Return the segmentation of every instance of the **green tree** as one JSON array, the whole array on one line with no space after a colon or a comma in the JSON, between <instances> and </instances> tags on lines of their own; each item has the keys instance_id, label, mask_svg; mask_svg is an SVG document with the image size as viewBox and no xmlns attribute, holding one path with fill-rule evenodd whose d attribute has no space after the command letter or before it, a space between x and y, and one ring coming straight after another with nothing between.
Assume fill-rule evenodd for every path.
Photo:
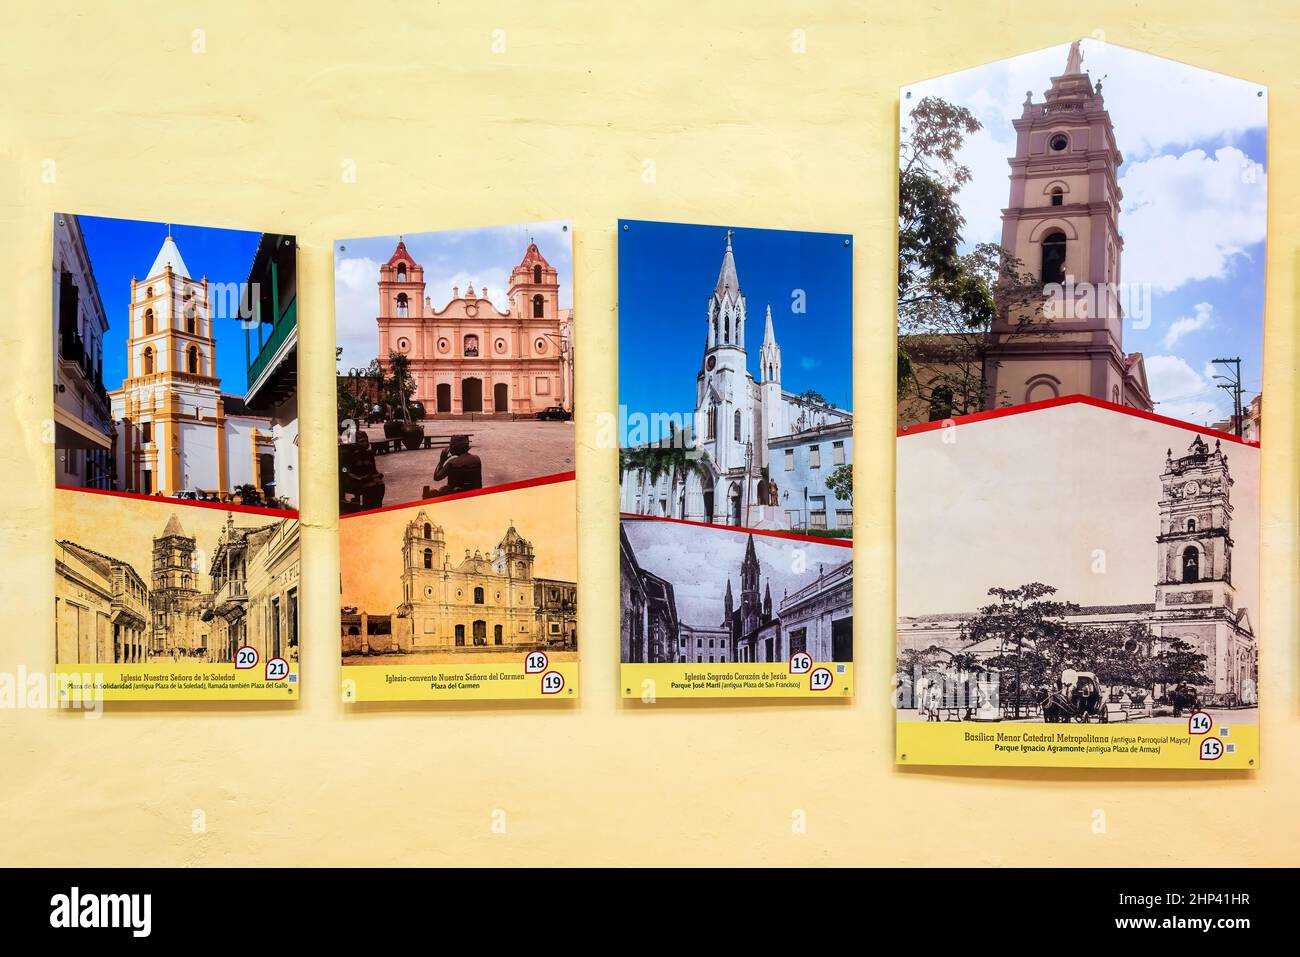
<instances>
[{"instance_id":1,"label":"green tree","mask_svg":"<svg viewBox=\"0 0 1300 957\"><path fill-rule=\"evenodd\" d=\"M852 503L853 476L851 463L845 463L834 468L827 478L825 484L828 491L835 495L838 499Z\"/></svg>"},{"instance_id":2,"label":"green tree","mask_svg":"<svg viewBox=\"0 0 1300 957\"><path fill-rule=\"evenodd\" d=\"M1014 317L1010 335L1017 336L1047 331L1037 310L1024 308L1042 295L1042 288L1013 255L996 244L981 243L962 253L964 220L956 195L971 180L970 170L956 159L967 137L982 127L971 111L936 97L924 97L911 111L900 143L897 396L929 406L932 419L981 411L989 405L986 356L994 340L992 325L1000 314ZM991 397L995 405L1003 397Z\"/></svg>"},{"instance_id":3,"label":"green tree","mask_svg":"<svg viewBox=\"0 0 1300 957\"><path fill-rule=\"evenodd\" d=\"M409 423L411 417L408 404L414 396L416 385L410 373L410 361L408 357L394 350L390 352L388 360L388 376L381 384L381 393L390 406L400 410L400 419Z\"/></svg>"},{"instance_id":4,"label":"green tree","mask_svg":"<svg viewBox=\"0 0 1300 957\"><path fill-rule=\"evenodd\" d=\"M1054 598L1057 588L1038 582L1031 582L1015 588L990 588L988 593L995 601L979 609L974 617L963 623L962 636L970 645L987 641L996 641L1000 651L984 660L984 667L1001 673L1002 696L1010 699L1018 714L1027 697L1047 686L1057 658L1055 651L1071 640L1071 627L1063 618L1078 611L1076 604Z\"/></svg>"}]
</instances>

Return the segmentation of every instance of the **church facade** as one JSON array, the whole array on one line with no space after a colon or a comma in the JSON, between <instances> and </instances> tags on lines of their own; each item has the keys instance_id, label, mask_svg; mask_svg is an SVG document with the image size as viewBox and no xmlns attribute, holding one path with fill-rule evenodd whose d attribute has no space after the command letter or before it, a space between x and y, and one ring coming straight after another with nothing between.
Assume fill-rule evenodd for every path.
<instances>
[{"instance_id":1,"label":"church facade","mask_svg":"<svg viewBox=\"0 0 1300 957\"><path fill-rule=\"evenodd\" d=\"M1196 687L1204 703L1214 705L1248 705L1257 703L1257 643L1247 608L1239 607L1233 581L1231 479L1227 454L1217 438L1212 448L1198 434L1182 456L1168 450L1161 477L1153 602L1081 607L1065 620L1081 627L1114 630L1143 625L1151 637L1132 653L1154 655L1171 639L1183 640L1204 657L1205 682ZM973 645L962 639L963 625L974 613L907 616L898 620L897 648L900 652L933 650L955 654L962 651L981 659L998 655L1004 650L991 641Z\"/></svg>"},{"instance_id":2,"label":"church facade","mask_svg":"<svg viewBox=\"0 0 1300 957\"><path fill-rule=\"evenodd\" d=\"M395 252L379 269L378 358L387 370L392 351L409 358L416 399L425 405L426 415L455 416L472 413L532 416L554 406L573 410L573 310L560 308L558 271L543 256L536 243L530 243L520 262L511 271L508 309L502 313L488 298L488 288L453 288L451 299L439 310L426 293L424 270L399 239Z\"/></svg>"},{"instance_id":3,"label":"church facade","mask_svg":"<svg viewBox=\"0 0 1300 957\"><path fill-rule=\"evenodd\" d=\"M741 287L729 231L718 278L706 307L705 347L696 379L694 425L686 435L694 451L702 452L696 469L654 475L638 466L624 472L620 506L622 512L738 527L785 529L816 521L812 506L817 504L823 527L827 527L827 511L833 516L830 527L851 527L851 504L825 489L825 477L834 469L833 455L843 464L852 461L851 412L820 401L815 395L791 393L782 386L782 359L770 307L766 307L756 380L748 367L748 304ZM798 482L793 474L797 462L816 471L819 481Z\"/></svg>"},{"instance_id":4,"label":"church facade","mask_svg":"<svg viewBox=\"0 0 1300 957\"><path fill-rule=\"evenodd\" d=\"M168 234L144 280L132 278L126 354L127 368L121 387L109 394L116 434L115 456L120 491L171 496L184 489L199 490L225 498L239 485L274 488L275 452L271 418L247 414L242 396L223 393L216 371L216 340L207 278L193 279L172 236Z\"/></svg>"},{"instance_id":5,"label":"church facade","mask_svg":"<svg viewBox=\"0 0 1300 957\"><path fill-rule=\"evenodd\" d=\"M461 561L449 557L443 530L422 509L404 529L402 544L402 602L393 616L391 642L401 652L501 652L540 649L576 650L576 583L534 577L534 547L511 525L499 543L487 554L467 549ZM372 638L367 650L383 651Z\"/></svg>"},{"instance_id":6,"label":"church facade","mask_svg":"<svg viewBox=\"0 0 1300 957\"><path fill-rule=\"evenodd\" d=\"M1002 218L1001 247L1020 262L1020 270L1033 273L1044 286L1042 300L1002 308L994 320L983 355L965 360L981 362L985 409L1079 394L1146 411L1153 410L1142 353L1127 353L1123 347L1124 301L1121 272L1124 241L1120 233L1121 191L1116 173L1123 160L1100 88L1084 70L1078 43L1072 47L1063 75L1053 77L1042 102L1027 94L1021 116L1015 120L1016 152L1010 159L1010 193ZM915 395L899 399L898 426L950 417L952 393L942 382L944 364L953 360L944 335L905 336L902 348L910 354L923 393L933 397L925 403ZM955 351L969 352L969 344Z\"/></svg>"}]
</instances>

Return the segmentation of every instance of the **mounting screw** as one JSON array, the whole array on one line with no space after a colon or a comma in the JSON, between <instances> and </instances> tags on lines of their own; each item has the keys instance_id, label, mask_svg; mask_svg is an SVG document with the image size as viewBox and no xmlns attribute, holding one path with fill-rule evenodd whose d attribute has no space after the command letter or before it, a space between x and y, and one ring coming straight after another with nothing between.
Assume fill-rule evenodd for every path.
<instances>
[{"instance_id":1,"label":"mounting screw","mask_svg":"<svg viewBox=\"0 0 1300 957\"><path fill-rule=\"evenodd\" d=\"M623 230L628 232L629 228L629 224L624 223L623 228Z\"/></svg>"}]
</instances>

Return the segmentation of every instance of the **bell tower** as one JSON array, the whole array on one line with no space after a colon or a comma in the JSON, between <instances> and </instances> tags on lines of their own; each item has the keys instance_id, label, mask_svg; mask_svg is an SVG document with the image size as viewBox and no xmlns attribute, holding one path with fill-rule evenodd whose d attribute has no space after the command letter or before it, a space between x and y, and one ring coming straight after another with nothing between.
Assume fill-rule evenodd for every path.
<instances>
[{"instance_id":1,"label":"bell tower","mask_svg":"<svg viewBox=\"0 0 1300 957\"><path fill-rule=\"evenodd\" d=\"M722 472L747 466L746 447L752 438L752 379L748 373L745 346L746 300L741 290L732 247L732 231L727 231L723 258L715 288L708 300L706 309L707 329L702 368L697 377L697 396L696 419L703 437L703 445Z\"/></svg>"},{"instance_id":2,"label":"bell tower","mask_svg":"<svg viewBox=\"0 0 1300 957\"><path fill-rule=\"evenodd\" d=\"M1216 439L1212 448L1197 434L1184 455L1175 458L1170 449L1161 478L1155 602L1149 625L1155 639L1179 639L1204 657L1205 682L1198 686L1206 703L1253 702L1255 698L1257 646L1247 609L1238 607L1232 578L1231 491L1233 482L1221 440Z\"/></svg>"},{"instance_id":3,"label":"bell tower","mask_svg":"<svg viewBox=\"0 0 1300 957\"><path fill-rule=\"evenodd\" d=\"M985 401L988 408L1078 394L1148 410L1152 408L1140 355L1127 356L1122 345L1124 314L1119 289L1123 241L1119 229L1121 193L1116 173L1123 161L1101 91L1084 70L1080 42L1071 45L1063 74L1053 77L1041 103L1028 91L1020 117L1015 120L1016 152L1010 159L1010 190L1007 208L1003 210L1001 246L1018 260L1017 272L1034 274L1044 287L1043 294L1003 308L992 326L996 339L987 361L990 394Z\"/></svg>"},{"instance_id":4,"label":"bell tower","mask_svg":"<svg viewBox=\"0 0 1300 957\"><path fill-rule=\"evenodd\" d=\"M445 541L442 527L432 522L423 510L406 526L403 538L403 598L406 603L434 601L443 601L442 586L445 557Z\"/></svg>"},{"instance_id":5,"label":"bell tower","mask_svg":"<svg viewBox=\"0 0 1300 957\"><path fill-rule=\"evenodd\" d=\"M559 318L559 288L558 271L543 257L535 241L530 243L520 263L512 270L508 292L513 317L520 320L545 320L555 323Z\"/></svg>"},{"instance_id":6,"label":"bell tower","mask_svg":"<svg viewBox=\"0 0 1300 957\"><path fill-rule=\"evenodd\" d=\"M425 286L422 266L416 263L400 238L394 252L388 261L380 266L378 283L379 303L378 323L380 336L380 358L386 361L390 351L397 350L416 356L425 355L425 344L418 328L420 319L424 316Z\"/></svg>"},{"instance_id":7,"label":"bell tower","mask_svg":"<svg viewBox=\"0 0 1300 957\"><path fill-rule=\"evenodd\" d=\"M1157 539L1157 608L1211 606L1232 609L1234 602L1231 568L1232 549L1230 492L1232 481L1220 440L1216 439L1212 450L1198 434L1182 457L1174 458L1170 449L1161 479L1160 530Z\"/></svg>"}]
</instances>

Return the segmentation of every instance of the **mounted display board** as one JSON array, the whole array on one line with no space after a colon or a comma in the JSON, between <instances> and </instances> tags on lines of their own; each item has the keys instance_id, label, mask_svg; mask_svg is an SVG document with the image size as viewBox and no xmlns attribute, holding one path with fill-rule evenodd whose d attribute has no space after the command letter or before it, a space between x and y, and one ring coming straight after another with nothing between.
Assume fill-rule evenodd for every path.
<instances>
[{"instance_id":1,"label":"mounted display board","mask_svg":"<svg viewBox=\"0 0 1300 957\"><path fill-rule=\"evenodd\" d=\"M53 221L53 305L55 492L55 656L61 699L292 699L298 694L299 584L296 249L294 236L58 214Z\"/></svg>"},{"instance_id":2,"label":"mounted display board","mask_svg":"<svg viewBox=\"0 0 1300 957\"><path fill-rule=\"evenodd\" d=\"M342 241L335 243L335 305L337 328L343 700L573 699L577 693L577 526L574 460L573 245L568 222L547 223Z\"/></svg>"},{"instance_id":3,"label":"mounted display board","mask_svg":"<svg viewBox=\"0 0 1300 957\"><path fill-rule=\"evenodd\" d=\"M1259 86L1089 39L921 83L901 91L897 489L897 760L901 763L1113 767L1258 768L1259 455L1266 215L1267 97Z\"/></svg>"},{"instance_id":4,"label":"mounted display board","mask_svg":"<svg viewBox=\"0 0 1300 957\"><path fill-rule=\"evenodd\" d=\"M632 221L619 223L619 416L621 540L621 654L623 696L650 701L663 697L844 697L852 694L852 244L850 236Z\"/></svg>"}]
</instances>

